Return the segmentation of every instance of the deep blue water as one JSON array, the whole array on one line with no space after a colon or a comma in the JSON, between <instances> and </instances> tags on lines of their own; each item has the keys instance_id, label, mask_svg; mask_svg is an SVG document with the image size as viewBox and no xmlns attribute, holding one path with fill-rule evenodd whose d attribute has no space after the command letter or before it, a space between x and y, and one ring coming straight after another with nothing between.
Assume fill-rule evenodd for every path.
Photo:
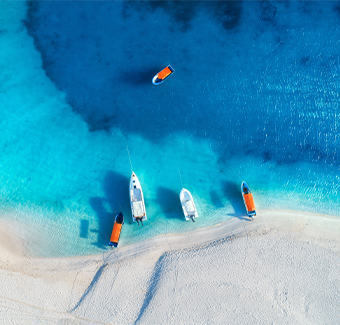
<instances>
[{"instance_id":1,"label":"deep blue water","mask_svg":"<svg viewBox=\"0 0 340 325\"><path fill-rule=\"evenodd\" d=\"M41 255L68 255L94 253L105 248L111 230L114 213L122 210L126 218L121 240L123 245L161 234L186 231L218 223L234 216L242 218L244 211L240 188L241 180L246 180L253 191L258 209L291 209L339 215L339 178L340 162L339 141L340 6L339 2L251 2L177 1L171 2L143 1L44 1L27 3L24 14L21 6L8 3L2 4L17 20L17 27L7 29L5 20L0 35L9 44L7 55L0 56L0 63L8 69L2 73L3 86L1 106L5 130L2 143L2 196L4 211L15 211L18 218L46 230L46 234L29 244L30 250ZM131 224L127 185L131 174L127 145L130 152L132 165L142 184L149 218L143 229ZM200 216L195 225L184 222L178 196L181 186L180 169L183 185L193 193ZM157 88L151 84L152 76L170 63L177 72ZM50 237L57 243L51 248ZM15 76L15 82L9 80L7 76Z\"/></svg>"},{"instance_id":2,"label":"deep blue water","mask_svg":"<svg viewBox=\"0 0 340 325\"><path fill-rule=\"evenodd\" d=\"M339 103L336 91L339 74L339 7L338 3L310 2L244 2L159 2L155 1L77 2L54 2L31 3L26 25L43 57L43 68L59 89L65 92L68 103L87 122L90 132L117 127L126 133L136 133L152 141L158 141L174 132L187 132L198 137L210 138L222 149L221 156L244 152L282 163L326 160L330 165L339 161L337 120L339 116ZM175 66L178 75L162 87L150 87L150 77L169 63Z\"/></svg>"}]
</instances>

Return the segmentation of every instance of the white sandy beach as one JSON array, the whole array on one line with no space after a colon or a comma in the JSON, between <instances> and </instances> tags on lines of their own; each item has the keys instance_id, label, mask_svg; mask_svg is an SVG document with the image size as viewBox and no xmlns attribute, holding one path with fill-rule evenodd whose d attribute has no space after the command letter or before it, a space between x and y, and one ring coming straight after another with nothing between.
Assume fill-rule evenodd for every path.
<instances>
[{"instance_id":1,"label":"white sandy beach","mask_svg":"<svg viewBox=\"0 0 340 325\"><path fill-rule=\"evenodd\" d=\"M158 237L139 244L120 248L103 255L71 258L56 258L50 259L25 256L25 242L15 236L15 230L12 226L1 224L1 260L0 319L2 324L202 324L340 324L340 218L290 211L260 211L254 221L235 219L213 227L187 234Z\"/></svg>"}]
</instances>

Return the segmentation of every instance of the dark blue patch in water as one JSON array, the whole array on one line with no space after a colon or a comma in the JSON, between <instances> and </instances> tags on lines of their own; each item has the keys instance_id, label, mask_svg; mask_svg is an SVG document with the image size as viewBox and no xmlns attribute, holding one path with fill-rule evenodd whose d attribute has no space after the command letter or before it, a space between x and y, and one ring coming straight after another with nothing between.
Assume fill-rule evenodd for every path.
<instances>
[{"instance_id":1,"label":"dark blue patch in water","mask_svg":"<svg viewBox=\"0 0 340 325\"><path fill-rule=\"evenodd\" d=\"M108 245L114 222L114 214L107 211L105 207L105 200L100 197L94 197L90 199L90 205L97 215L99 228L97 229L91 229L91 231L98 234L97 238L97 242L92 244L95 245L99 247L99 248L103 248Z\"/></svg>"},{"instance_id":2,"label":"dark blue patch in water","mask_svg":"<svg viewBox=\"0 0 340 325\"><path fill-rule=\"evenodd\" d=\"M129 193L129 181L127 177L113 171L108 171L103 182L103 186L105 197L94 197L90 198L90 205L97 215L98 221L98 229L92 229L92 231L98 233L97 240L98 241L92 244L101 248L106 247L108 244L117 212L122 212L125 217L129 215L131 220L130 203L127 193ZM111 212L108 212L107 205L109 205Z\"/></svg>"},{"instance_id":3,"label":"dark blue patch in water","mask_svg":"<svg viewBox=\"0 0 340 325\"><path fill-rule=\"evenodd\" d=\"M214 205L216 208L220 208L224 207L223 202L222 204L221 198L217 192L218 191L212 190L211 189L210 194L211 200Z\"/></svg>"},{"instance_id":4,"label":"dark blue patch in water","mask_svg":"<svg viewBox=\"0 0 340 325\"><path fill-rule=\"evenodd\" d=\"M172 219L179 219L183 221L185 221L185 219L181 205L179 197L179 193L176 192L170 189L161 186L157 188L157 204L159 204L161 208L163 213L167 218Z\"/></svg>"},{"instance_id":5,"label":"dark blue patch in water","mask_svg":"<svg viewBox=\"0 0 340 325\"><path fill-rule=\"evenodd\" d=\"M125 176L121 174L117 173L113 171L108 171L105 177L103 187L106 197L106 199L109 204L112 211L116 214L119 212L122 212L126 219L126 215L130 214L130 202L127 193L129 193L129 184L130 180Z\"/></svg>"},{"instance_id":6,"label":"dark blue patch in water","mask_svg":"<svg viewBox=\"0 0 340 325\"><path fill-rule=\"evenodd\" d=\"M272 25L276 25L277 19L277 9L275 5L269 1L262 1L261 4L261 17L260 17L262 21L267 22L267 23Z\"/></svg>"},{"instance_id":7,"label":"dark blue patch in water","mask_svg":"<svg viewBox=\"0 0 340 325\"><path fill-rule=\"evenodd\" d=\"M150 85L150 76L154 75L156 70L157 71L161 70L165 67L159 67L155 69L156 68L152 66L150 67L145 67L136 70L131 67L131 69L123 72L120 77L121 82L125 83L133 87L141 85Z\"/></svg>"},{"instance_id":8,"label":"dark blue patch in water","mask_svg":"<svg viewBox=\"0 0 340 325\"><path fill-rule=\"evenodd\" d=\"M242 16L242 1L207 1L204 6L210 9L213 15L226 31L230 31L236 28L240 24Z\"/></svg>"},{"instance_id":9,"label":"dark blue patch in water","mask_svg":"<svg viewBox=\"0 0 340 325\"><path fill-rule=\"evenodd\" d=\"M271 160L272 159L272 155L270 151L268 150L269 151L265 151L263 155L263 162L266 162Z\"/></svg>"},{"instance_id":10,"label":"dark blue patch in water","mask_svg":"<svg viewBox=\"0 0 340 325\"><path fill-rule=\"evenodd\" d=\"M198 2L186 1L143 1L139 3L154 11L161 8L168 14L172 17L172 19L176 24L182 32L185 32L191 28L191 22L195 14Z\"/></svg>"},{"instance_id":11,"label":"dark blue patch in water","mask_svg":"<svg viewBox=\"0 0 340 325\"><path fill-rule=\"evenodd\" d=\"M225 203L227 204L231 204L232 208L234 209L234 213L230 214L227 215L234 217L235 217L242 221L243 220L250 221L250 219L248 218L246 210L244 204L241 192L241 182L237 183L233 181L223 181L222 184L222 189L225 195L229 202Z\"/></svg>"},{"instance_id":12,"label":"dark blue patch in water","mask_svg":"<svg viewBox=\"0 0 340 325\"><path fill-rule=\"evenodd\" d=\"M334 5L334 10L339 16L340 14L340 2L336 2Z\"/></svg>"},{"instance_id":13,"label":"dark blue patch in water","mask_svg":"<svg viewBox=\"0 0 340 325\"><path fill-rule=\"evenodd\" d=\"M90 131L108 131L113 127L118 127L125 133L131 132L139 134L155 142L177 131L184 131L193 136L212 139L224 162L233 154L251 155L263 158L270 152L270 159L285 163L291 163L300 160L340 160L337 148L340 144L336 122L340 105L333 97L327 85L334 85L339 71L339 60L336 55L338 41L331 39L311 54L315 42L313 32L306 29L303 46L299 45L301 26L290 20L281 25L281 20L297 9L303 23L310 21L306 15L318 9L318 3L308 3L284 5L269 2L249 3L216 1L198 2L156 2L152 1L104 2L33 1L28 4L28 12L25 24L42 56L43 67L47 75L66 96L67 101L88 125ZM173 63L176 73L162 85L154 88L151 83L152 76L169 63ZM244 6L250 7L257 16L256 25L248 25L251 32L245 43L243 34L235 38L241 25L247 24L249 17L244 16ZM309 51L293 54L289 45L296 44ZM218 26L213 37L207 37L208 27L214 23ZM201 24L193 23L200 13ZM319 102L333 104L320 107ZM319 32L325 32L320 24Z\"/></svg>"},{"instance_id":14,"label":"dark blue patch in water","mask_svg":"<svg viewBox=\"0 0 340 325\"><path fill-rule=\"evenodd\" d=\"M84 219L81 219L80 222L80 235L78 235L82 238L88 238L89 225L89 221Z\"/></svg>"},{"instance_id":15,"label":"dark blue patch in water","mask_svg":"<svg viewBox=\"0 0 340 325\"><path fill-rule=\"evenodd\" d=\"M301 65L305 66L309 64L311 60L310 56L304 56L299 60L301 61L299 61Z\"/></svg>"},{"instance_id":16,"label":"dark blue patch in water","mask_svg":"<svg viewBox=\"0 0 340 325\"><path fill-rule=\"evenodd\" d=\"M234 216L239 217L246 214L242 196L241 191L241 181L239 184L233 181L223 181L222 186L222 190L225 198L227 199L226 204L231 204L232 207L235 213Z\"/></svg>"}]
</instances>

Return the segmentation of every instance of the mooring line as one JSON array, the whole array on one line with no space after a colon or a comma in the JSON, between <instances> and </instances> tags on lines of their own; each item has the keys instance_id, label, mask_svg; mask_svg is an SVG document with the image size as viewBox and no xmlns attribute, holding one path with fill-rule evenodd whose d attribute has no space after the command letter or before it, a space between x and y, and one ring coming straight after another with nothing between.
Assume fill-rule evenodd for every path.
<instances>
[{"instance_id":1,"label":"mooring line","mask_svg":"<svg viewBox=\"0 0 340 325\"><path fill-rule=\"evenodd\" d=\"M238 175L234 169L229 166L227 168L230 170L243 182L243 179Z\"/></svg>"},{"instance_id":2,"label":"mooring line","mask_svg":"<svg viewBox=\"0 0 340 325\"><path fill-rule=\"evenodd\" d=\"M127 137L125 133L123 133L126 144L126 147L127 151L130 164L131 172L132 174L133 170L132 166L131 157L129 151Z\"/></svg>"},{"instance_id":3,"label":"mooring line","mask_svg":"<svg viewBox=\"0 0 340 325\"><path fill-rule=\"evenodd\" d=\"M183 188L184 188L182 180L182 178L179 165L177 154L177 150L175 149L176 160L179 174L182 187Z\"/></svg>"}]
</instances>

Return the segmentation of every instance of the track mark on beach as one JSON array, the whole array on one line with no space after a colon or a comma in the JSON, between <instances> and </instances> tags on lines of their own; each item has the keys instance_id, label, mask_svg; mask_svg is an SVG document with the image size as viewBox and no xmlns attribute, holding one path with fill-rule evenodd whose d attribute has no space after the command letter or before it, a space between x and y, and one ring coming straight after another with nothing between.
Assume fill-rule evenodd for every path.
<instances>
[{"instance_id":1,"label":"track mark on beach","mask_svg":"<svg viewBox=\"0 0 340 325\"><path fill-rule=\"evenodd\" d=\"M104 263L98 268L91 282L86 289L77 303L70 311L70 313L80 315L85 318L88 315L95 318L107 320L110 319L115 319L115 312L111 311L115 308L114 298L115 300L115 290L116 282L120 270L121 264L116 253L111 252L108 254L104 254L103 259Z\"/></svg>"},{"instance_id":2,"label":"track mark on beach","mask_svg":"<svg viewBox=\"0 0 340 325\"><path fill-rule=\"evenodd\" d=\"M28 307L41 312L45 312L63 316L63 318L56 318L44 316L40 314L36 314L32 312L23 310L19 308L11 307L1 304L0 303L0 308L2 307L7 311L9 310L16 311L20 314L25 314L28 316L41 320L46 320L50 322L60 323L60 320L67 318L66 320L71 321L76 321L77 324L79 321L92 323L93 324L100 324L109 325L109 323L104 322L83 317L74 315L67 312L64 312L51 309L45 308L21 301L0 295L0 299Z\"/></svg>"},{"instance_id":3,"label":"track mark on beach","mask_svg":"<svg viewBox=\"0 0 340 325\"><path fill-rule=\"evenodd\" d=\"M103 264L108 264L112 265L116 264L120 266L120 262L119 258L116 253L115 251L110 251L112 252L108 252L106 256L104 252L103 255Z\"/></svg>"},{"instance_id":4,"label":"track mark on beach","mask_svg":"<svg viewBox=\"0 0 340 325\"><path fill-rule=\"evenodd\" d=\"M170 243L169 243L167 235L165 237L166 241L169 246L170 250L170 252L172 252L172 248Z\"/></svg>"},{"instance_id":5,"label":"track mark on beach","mask_svg":"<svg viewBox=\"0 0 340 325\"><path fill-rule=\"evenodd\" d=\"M91 297L93 293L93 290L101 275L104 270L108 265L107 263L105 264L104 264L99 268L90 284L76 305L72 310L70 310L71 313L75 311L83 302L86 297L91 293Z\"/></svg>"},{"instance_id":6,"label":"track mark on beach","mask_svg":"<svg viewBox=\"0 0 340 325\"><path fill-rule=\"evenodd\" d=\"M142 306L140 310L137 318L135 322L135 325L139 323L144 313L147 309L157 290L159 281L160 281L160 275L162 271L163 267L164 259L166 258L167 254L166 252L165 254L161 255L156 263L155 267L154 268L153 273L150 279L149 284Z\"/></svg>"},{"instance_id":7,"label":"track mark on beach","mask_svg":"<svg viewBox=\"0 0 340 325\"><path fill-rule=\"evenodd\" d=\"M70 309L71 301L73 295L73 291L78 275L83 271L79 271L75 276L72 286L72 288L70 294L69 304L68 309Z\"/></svg>"},{"instance_id":8,"label":"track mark on beach","mask_svg":"<svg viewBox=\"0 0 340 325\"><path fill-rule=\"evenodd\" d=\"M244 259L244 265L246 265L247 252L249 249L248 243L249 239L249 236L245 226L241 219L239 219L240 221L241 222L246 234L246 245Z\"/></svg>"},{"instance_id":9,"label":"track mark on beach","mask_svg":"<svg viewBox=\"0 0 340 325\"><path fill-rule=\"evenodd\" d=\"M109 290L111 294L114 285L116 281L120 267L120 266L119 264L115 275L116 276L114 276L112 281L111 283L110 290ZM104 306L103 307L108 310L110 309L106 308L111 302L114 298L112 295L111 298L106 300L106 302Z\"/></svg>"}]
</instances>

